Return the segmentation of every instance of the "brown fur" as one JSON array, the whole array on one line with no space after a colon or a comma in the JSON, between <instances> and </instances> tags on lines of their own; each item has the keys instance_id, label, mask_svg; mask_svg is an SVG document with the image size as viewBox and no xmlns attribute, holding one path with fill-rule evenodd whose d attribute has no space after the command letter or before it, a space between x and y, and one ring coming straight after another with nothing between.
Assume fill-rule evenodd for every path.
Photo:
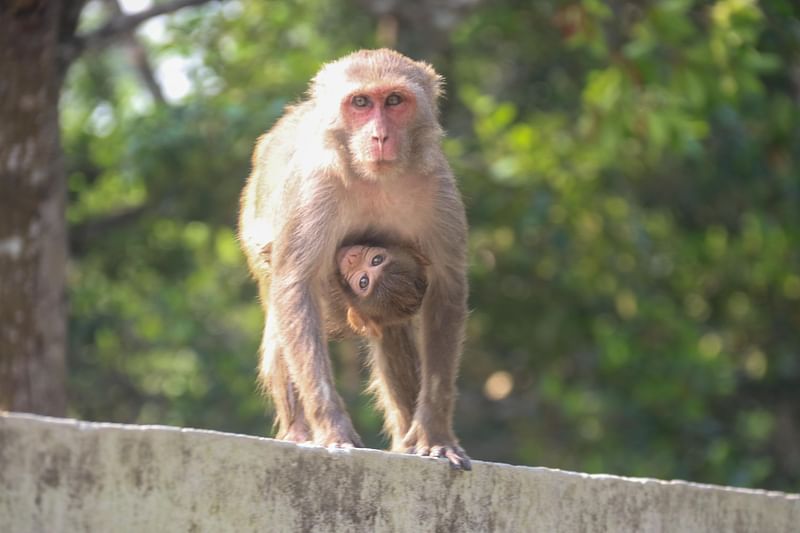
<instances>
[{"instance_id":1,"label":"brown fur","mask_svg":"<svg viewBox=\"0 0 800 533\"><path fill-rule=\"evenodd\" d=\"M468 469L470 463L452 431L455 384L466 318L466 223L463 205L453 175L441 151L442 130L436 118L441 80L429 65L413 61L391 50L360 51L323 67L312 83L306 100L290 108L268 133L260 138L253 154L253 168L241 195L240 240L257 283L266 318L261 347L260 376L274 398L279 437L295 440L309 438L324 446L362 445L333 385L326 322L341 308L330 296L336 268L330 259L349 236L377 232L414 247L431 260L427 271L428 285L416 324L405 322L384 328L381 338L371 340L372 389L377 393L394 450L407 449L424 456L447 457L454 466ZM367 95L376 106L366 110L354 109L353 95ZM402 104L389 106L386 94L400 95Z\"/></svg>"}]
</instances>

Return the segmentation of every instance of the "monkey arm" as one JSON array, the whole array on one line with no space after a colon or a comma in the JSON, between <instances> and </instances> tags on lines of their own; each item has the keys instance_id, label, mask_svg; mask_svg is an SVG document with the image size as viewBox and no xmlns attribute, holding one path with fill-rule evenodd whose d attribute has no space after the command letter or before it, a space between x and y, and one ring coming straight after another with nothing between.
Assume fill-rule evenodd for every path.
<instances>
[{"instance_id":1,"label":"monkey arm","mask_svg":"<svg viewBox=\"0 0 800 533\"><path fill-rule=\"evenodd\" d=\"M448 458L453 465L467 470L471 468L469 459L459 445L451 426L456 395L455 385L464 336L467 313L468 285L466 275L466 222L462 205L454 184L451 180L445 183L439 193L440 211L443 215L429 237L429 250L432 255L431 277L422 308L421 369L420 391L411 429L405 438L405 444L419 454Z\"/></svg>"},{"instance_id":2,"label":"monkey arm","mask_svg":"<svg viewBox=\"0 0 800 533\"><path fill-rule=\"evenodd\" d=\"M327 260L333 253L335 240L332 235L326 235L331 229L330 217L337 215L334 210L323 207L332 205L322 193L312 194L295 196L308 202L296 204L287 214L288 221L273 244L272 253L273 270L269 296L269 321L275 320L274 330L279 339L287 368L313 432L315 442L325 445L362 445L334 385L320 300L324 293L324 281L333 262Z\"/></svg>"},{"instance_id":3,"label":"monkey arm","mask_svg":"<svg viewBox=\"0 0 800 533\"><path fill-rule=\"evenodd\" d=\"M273 280L270 318L274 317L291 381L296 386L304 412L309 419L315 442L325 445L361 445L361 441L353 428L342 401L334 387L330 361L316 289L305 282L288 280L276 276Z\"/></svg>"},{"instance_id":4,"label":"monkey arm","mask_svg":"<svg viewBox=\"0 0 800 533\"><path fill-rule=\"evenodd\" d=\"M469 459L459 445L452 428L453 414L456 396L455 386L467 313L466 307L467 283L463 276L453 273L453 277L447 282L436 280L429 286L422 311L421 386L411 429L405 438L405 444L419 455L430 455L436 457L447 457L454 466L467 470L471 469Z\"/></svg>"}]
</instances>

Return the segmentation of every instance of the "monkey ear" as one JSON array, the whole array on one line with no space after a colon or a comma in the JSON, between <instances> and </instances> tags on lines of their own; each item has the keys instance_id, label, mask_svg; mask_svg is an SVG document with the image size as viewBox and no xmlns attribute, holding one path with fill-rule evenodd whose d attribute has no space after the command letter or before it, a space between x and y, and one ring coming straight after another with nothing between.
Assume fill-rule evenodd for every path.
<instances>
[{"instance_id":1,"label":"monkey ear","mask_svg":"<svg viewBox=\"0 0 800 533\"><path fill-rule=\"evenodd\" d=\"M422 61L417 61L416 64L426 75L427 79L427 86L426 88L429 94L433 99L435 103L440 98L444 91L444 84L445 82L443 76L439 75L430 64Z\"/></svg>"},{"instance_id":2,"label":"monkey ear","mask_svg":"<svg viewBox=\"0 0 800 533\"><path fill-rule=\"evenodd\" d=\"M435 74L432 80L432 84L433 92L435 100L439 100L442 96L444 94L445 80L443 76L433 73Z\"/></svg>"}]
</instances>

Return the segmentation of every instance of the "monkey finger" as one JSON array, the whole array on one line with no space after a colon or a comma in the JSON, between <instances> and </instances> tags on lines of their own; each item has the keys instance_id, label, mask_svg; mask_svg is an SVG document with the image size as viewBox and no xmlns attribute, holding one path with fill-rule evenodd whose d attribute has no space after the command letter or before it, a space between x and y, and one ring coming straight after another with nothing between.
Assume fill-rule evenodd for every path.
<instances>
[{"instance_id":1,"label":"monkey finger","mask_svg":"<svg viewBox=\"0 0 800 533\"><path fill-rule=\"evenodd\" d=\"M455 469L459 469L467 471L471 471L471 461L461 449L447 448L445 453L446 457L450 462L451 467Z\"/></svg>"},{"instance_id":2,"label":"monkey finger","mask_svg":"<svg viewBox=\"0 0 800 533\"><path fill-rule=\"evenodd\" d=\"M436 458L442 458L446 456L446 450L444 446L433 446L430 452L430 456Z\"/></svg>"},{"instance_id":3,"label":"monkey finger","mask_svg":"<svg viewBox=\"0 0 800 533\"><path fill-rule=\"evenodd\" d=\"M332 451L339 450L350 450L354 448L354 444L347 442L335 442L329 443L326 447L327 449Z\"/></svg>"},{"instance_id":4,"label":"monkey finger","mask_svg":"<svg viewBox=\"0 0 800 533\"><path fill-rule=\"evenodd\" d=\"M429 456L430 454L430 448L427 446L421 446L416 448L416 455L421 456Z\"/></svg>"}]
</instances>

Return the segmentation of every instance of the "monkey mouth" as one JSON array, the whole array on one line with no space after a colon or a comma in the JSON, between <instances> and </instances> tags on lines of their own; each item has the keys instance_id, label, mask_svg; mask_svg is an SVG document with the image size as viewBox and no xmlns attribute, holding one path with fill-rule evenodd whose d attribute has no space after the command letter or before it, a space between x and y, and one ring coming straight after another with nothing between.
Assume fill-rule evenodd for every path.
<instances>
[{"instance_id":1,"label":"monkey mouth","mask_svg":"<svg viewBox=\"0 0 800 533\"><path fill-rule=\"evenodd\" d=\"M394 147L373 145L368 152L370 160L375 164L390 164L394 162L398 159L398 155Z\"/></svg>"},{"instance_id":2,"label":"monkey mouth","mask_svg":"<svg viewBox=\"0 0 800 533\"><path fill-rule=\"evenodd\" d=\"M388 165L392 164L396 161L396 157L390 157L384 154L374 154L372 158L369 161L370 164L377 165Z\"/></svg>"}]
</instances>

